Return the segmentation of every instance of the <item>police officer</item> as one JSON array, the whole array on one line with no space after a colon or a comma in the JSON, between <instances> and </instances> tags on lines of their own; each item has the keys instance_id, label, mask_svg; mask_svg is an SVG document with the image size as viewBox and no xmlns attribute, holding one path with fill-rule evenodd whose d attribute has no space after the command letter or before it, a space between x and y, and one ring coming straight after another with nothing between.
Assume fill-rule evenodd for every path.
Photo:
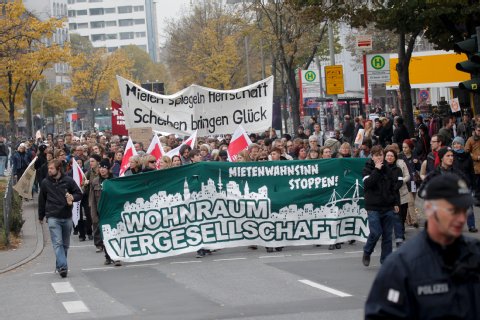
<instances>
[{"instance_id":1,"label":"police officer","mask_svg":"<svg viewBox=\"0 0 480 320\"><path fill-rule=\"evenodd\" d=\"M467 218L467 209L475 202L465 181L455 174L447 173L433 178L423 191L424 209L427 219L425 230L409 241L386 260L375 279L365 306L365 319L478 319L480 312L480 241L462 235Z\"/></svg>"}]
</instances>

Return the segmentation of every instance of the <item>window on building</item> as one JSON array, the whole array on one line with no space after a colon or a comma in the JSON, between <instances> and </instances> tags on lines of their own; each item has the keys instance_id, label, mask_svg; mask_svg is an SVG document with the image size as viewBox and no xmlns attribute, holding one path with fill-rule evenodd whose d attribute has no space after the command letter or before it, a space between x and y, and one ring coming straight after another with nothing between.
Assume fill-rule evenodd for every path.
<instances>
[{"instance_id":1,"label":"window on building","mask_svg":"<svg viewBox=\"0 0 480 320\"><path fill-rule=\"evenodd\" d=\"M103 2L103 0L89 0L90 3Z\"/></svg>"},{"instance_id":2,"label":"window on building","mask_svg":"<svg viewBox=\"0 0 480 320\"><path fill-rule=\"evenodd\" d=\"M68 17L75 17L76 15L76 11L74 10L68 10Z\"/></svg>"},{"instance_id":3,"label":"window on building","mask_svg":"<svg viewBox=\"0 0 480 320\"><path fill-rule=\"evenodd\" d=\"M75 0L68 0L68 4L74 4L75 2Z\"/></svg>"},{"instance_id":4,"label":"window on building","mask_svg":"<svg viewBox=\"0 0 480 320\"><path fill-rule=\"evenodd\" d=\"M91 8L93 9L89 9L90 13L90 15L103 15L104 13L104 9L102 8Z\"/></svg>"},{"instance_id":5,"label":"window on building","mask_svg":"<svg viewBox=\"0 0 480 320\"><path fill-rule=\"evenodd\" d=\"M117 22L115 21L106 21L105 25L108 27L110 27L117 26Z\"/></svg>"},{"instance_id":6,"label":"window on building","mask_svg":"<svg viewBox=\"0 0 480 320\"><path fill-rule=\"evenodd\" d=\"M133 39L134 37L134 33L132 32L121 32L120 35L120 39L122 40L129 39Z\"/></svg>"},{"instance_id":7,"label":"window on building","mask_svg":"<svg viewBox=\"0 0 480 320\"><path fill-rule=\"evenodd\" d=\"M83 29L88 28L88 23L78 23L77 25L77 29ZM88 39L88 36L87 37Z\"/></svg>"},{"instance_id":8,"label":"window on building","mask_svg":"<svg viewBox=\"0 0 480 320\"><path fill-rule=\"evenodd\" d=\"M134 19L134 21L135 25L144 24L145 24L145 19Z\"/></svg>"},{"instance_id":9,"label":"window on building","mask_svg":"<svg viewBox=\"0 0 480 320\"><path fill-rule=\"evenodd\" d=\"M90 26L92 29L95 28L104 28L105 26L105 22L103 21L92 21L91 23L90 21Z\"/></svg>"},{"instance_id":10,"label":"window on building","mask_svg":"<svg viewBox=\"0 0 480 320\"><path fill-rule=\"evenodd\" d=\"M104 41L105 39L105 34L92 34L91 36L91 40L92 42L99 41Z\"/></svg>"},{"instance_id":11,"label":"window on building","mask_svg":"<svg viewBox=\"0 0 480 320\"><path fill-rule=\"evenodd\" d=\"M132 7L133 6L119 6L118 9L118 13L120 14L127 13L131 13L133 12Z\"/></svg>"},{"instance_id":12,"label":"window on building","mask_svg":"<svg viewBox=\"0 0 480 320\"><path fill-rule=\"evenodd\" d=\"M140 6L135 6L133 7L135 12L143 12L144 10L144 6L142 5L138 5Z\"/></svg>"},{"instance_id":13,"label":"window on building","mask_svg":"<svg viewBox=\"0 0 480 320\"><path fill-rule=\"evenodd\" d=\"M77 17L78 16L88 15L88 11L86 10L77 10L76 13Z\"/></svg>"},{"instance_id":14,"label":"window on building","mask_svg":"<svg viewBox=\"0 0 480 320\"><path fill-rule=\"evenodd\" d=\"M116 11L116 9L114 8L104 8L104 13L107 14L115 13Z\"/></svg>"},{"instance_id":15,"label":"window on building","mask_svg":"<svg viewBox=\"0 0 480 320\"><path fill-rule=\"evenodd\" d=\"M361 88L364 88L365 87L364 78L364 74L360 74L360 80Z\"/></svg>"},{"instance_id":16,"label":"window on building","mask_svg":"<svg viewBox=\"0 0 480 320\"><path fill-rule=\"evenodd\" d=\"M75 0L76 3L82 3L86 2L86 0Z\"/></svg>"},{"instance_id":17,"label":"window on building","mask_svg":"<svg viewBox=\"0 0 480 320\"><path fill-rule=\"evenodd\" d=\"M135 37L138 38L142 38L146 37L146 32L135 32Z\"/></svg>"},{"instance_id":18,"label":"window on building","mask_svg":"<svg viewBox=\"0 0 480 320\"><path fill-rule=\"evenodd\" d=\"M116 38L118 37L117 34L107 34L106 37L107 41L108 40L118 39Z\"/></svg>"},{"instance_id":19,"label":"window on building","mask_svg":"<svg viewBox=\"0 0 480 320\"><path fill-rule=\"evenodd\" d=\"M110 53L115 51L119 48L117 47L108 47L107 49L109 53L110 51Z\"/></svg>"},{"instance_id":20,"label":"window on building","mask_svg":"<svg viewBox=\"0 0 480 320\"><path fill-rule=\"evenodd\" d=\"M132 26L133 24L133 19L121 19L118 21L119 25L120 26Z\"/></svg>"}]
</instances>

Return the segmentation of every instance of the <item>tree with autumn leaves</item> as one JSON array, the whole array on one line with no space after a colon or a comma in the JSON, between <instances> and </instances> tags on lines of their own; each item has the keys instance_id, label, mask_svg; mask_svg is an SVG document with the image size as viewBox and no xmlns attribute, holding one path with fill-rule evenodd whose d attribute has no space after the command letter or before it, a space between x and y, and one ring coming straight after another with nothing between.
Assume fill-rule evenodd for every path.
<instances>
[{"instance_id":1,"label":"tree with autumn leaves","mask_svg":"<svg viewBox=\"0 0 480 320\"><path fill-rule=\"evenodd\" d=\"M0 104L8 111L9 118L11 139L15 139L15 119L19 103L25 102L25 111L24 116L27 121L27 134L32 136L32 122L31 98L34 90L39 81L43 79L45 70L52 67L54 63L68 60L69 52L68 45L52 43L51 39L56 30L62 27L64 22L55 18L41 21L26 10L21 1L0 4L0 25Z\"/></svg>"}]
</instances>

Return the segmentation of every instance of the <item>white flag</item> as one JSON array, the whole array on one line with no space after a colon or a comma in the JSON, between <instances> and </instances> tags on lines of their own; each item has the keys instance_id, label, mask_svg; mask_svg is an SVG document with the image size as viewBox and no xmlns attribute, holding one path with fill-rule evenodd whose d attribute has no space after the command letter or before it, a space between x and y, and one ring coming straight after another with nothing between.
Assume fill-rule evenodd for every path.
<instances>
[{"instance_id":1,"label":"white flag","mask_svg":"<svg viewBox=\"0 0 480 320\"><path fill-rule=\"evenodd\" d=\"M123 156L119 174L120 177L124 176L125 172L129 167L129 160L131 156L137 155L137 153L134 147L133 142L130 137L129 137L124 154Z\"/></svg>"},{"instance_id":2,"label":"white flag","mask_svg":"<svg viewBox=\"0 0 480 320\"><path fill-rule=\"evenodd\" d=\"M72 158L72 168L73 178L77 185L83 193L82 189L82 186L83 182L86 178L84 173L74 158ZM76 227L80 218L81 202L81 200L73 203L72 214L72 221Z\"/></svg>"},{"instance_id":3,"label":"white flag","mask_svg":"<svg viewBox=\"0 0 480 320\"><path fill-rule=\"evenodd\" d=\"M238 153L248 148L248 147L252 142L244 128L240 125L239 125L233 134L230 142L228 148L227 152L229 161L234 162L236 162Z\"/></svg>"}]
</instances>

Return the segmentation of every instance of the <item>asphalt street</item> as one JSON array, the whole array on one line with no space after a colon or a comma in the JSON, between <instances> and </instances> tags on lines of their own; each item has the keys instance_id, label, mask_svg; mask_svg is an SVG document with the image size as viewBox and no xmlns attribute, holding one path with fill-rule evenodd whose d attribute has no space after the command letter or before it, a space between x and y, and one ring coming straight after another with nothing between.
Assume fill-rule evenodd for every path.
<instances>
[{"instance_id":1,"label":"asphalt street","mask_svg":"<svg viewBox=\"0 0 480 320\"><path fill-rule=\"evenodd\" d=\"M0 275L0 302L2 319L180 319L359 319L363 316L363 306L372 282L379 268L378 251L373 254L371 267L365 268L361 262L363 243L344 244L340 250L328 251L328 246L316 247L312 246L286 247L283 252L266 253L264 249L252 250L244 247L221 250L198 260L194 253L135 264L125 264L120 267L104 266L103 253L97 253L91 241L79 242L77 236L72 236L72 246L69 252L69 276L63 280L54 272L54 255L48 237L41 255L27 264L10 272ZM406 237L411 237L417 230L408 228Z\"/></svg>"}]
</instances>

